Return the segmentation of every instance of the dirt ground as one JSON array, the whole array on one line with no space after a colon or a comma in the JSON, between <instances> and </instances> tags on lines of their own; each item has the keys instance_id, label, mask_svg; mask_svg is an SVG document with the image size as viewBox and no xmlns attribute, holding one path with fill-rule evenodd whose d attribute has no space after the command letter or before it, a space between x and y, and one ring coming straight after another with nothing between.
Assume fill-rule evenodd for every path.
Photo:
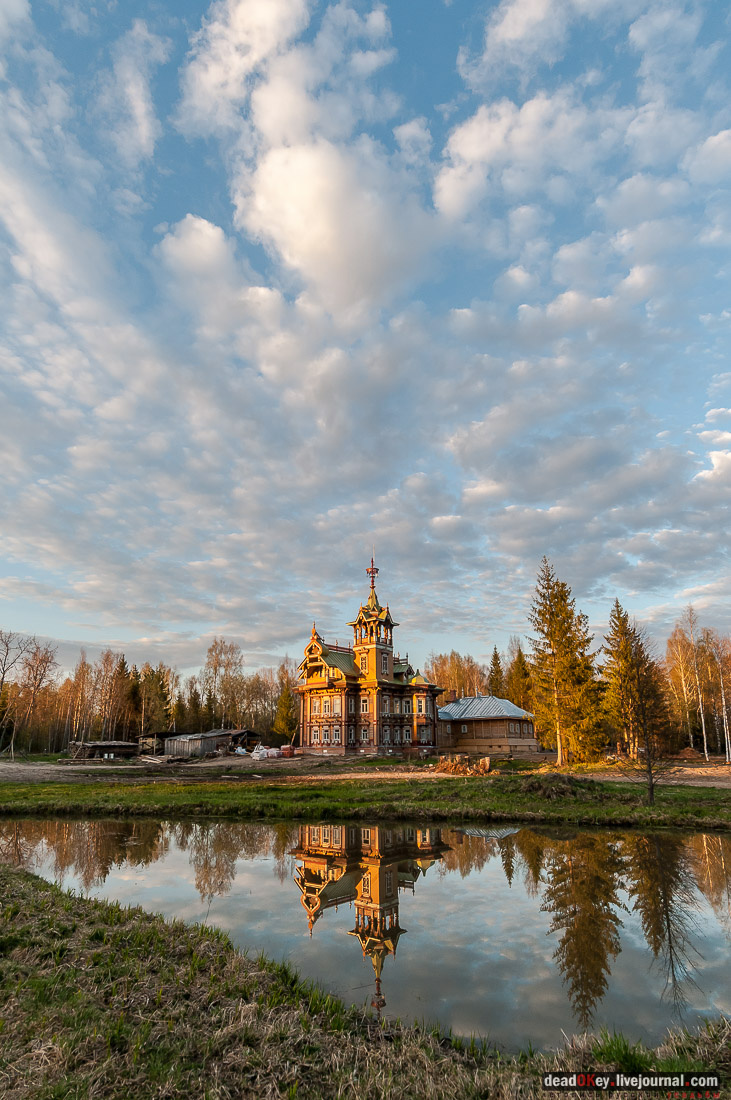
<instances>
[{"instance_id":1,"label":"dirt ground","mask_svg":"<svg viewBox=\"0 0 731 1100\"><path fill-rule=\"evenodd\" d=\"M48 783L53 782L76 783L93 780L124 783L186 782L206 780L229 781L239 778L258 778L277 779L285 784L334 781L345 779L409 778L430 781L453 777L422 767L392 765L382 768L354 769L335 761L319 761L306 756L253 762L240 757L227 756L216 759L177 765L134 762L127 764L55 764L0 760L0 782ZM679 761L661 782L668 783L731 789L731 767L719 756L706 760ZM587 777L601 780L630 781L618 769L588 773Z\"/></svg>"}]
</instances>

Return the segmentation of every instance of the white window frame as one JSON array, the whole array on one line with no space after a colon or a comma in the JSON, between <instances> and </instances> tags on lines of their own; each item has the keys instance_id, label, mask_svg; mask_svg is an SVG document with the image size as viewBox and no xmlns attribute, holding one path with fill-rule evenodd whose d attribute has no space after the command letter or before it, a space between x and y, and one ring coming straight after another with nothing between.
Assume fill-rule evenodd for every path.
<instances>
[{"instance_id":1,"label":"white window frame","mask_svg":"<svg viewBox=\"0 0 731 1100\"><path fill-rule=\"evenodd\" d=\"M403 715L411 715L411 700L405 699L403 702Z\"/></svg>"},{"instance_id":2,"label":"white window frame","mask_svg":"<svg viewBox=\"0 0 731 1100\"><path fill-rule=\"evenodd\" d=\"M348 725L348 744L355 744L355 725Z\"/></svg>"},{"instance_id":3,"label":"white window frame","mask_svg":"<svg viewBox=\"0 0 731 1100\"><path fill-rule=\"evenodd\" d=\"M312 743L314 744L319 743L319 727L313 725L312 730Z\"/></svg>"},{"instance_id":4,"label":"white window frame","mask_svg":"<svg viewBox=\"0 0 731 1100\"><path fill-rule=\"evenodd\" d=\"M417 713L421 715L424 713L424 701L422 697L417 698Z\"/></svg>"},{"instance_id":5,"label":"white window frame","mask_svg":"<svg viewBox=\"0 0 731 1100\"><path fill-rule=\"evenodd\" d=\"M351 695L348 699L348 714L355 714L355 697Z\"/></svg>"},{"instance_id":6,"label":"white window frame","mask_svg":"<svg viewBox=\"0 0 731 1100\"><path fill-rule=\"evenodd\" d=\"M320 701L319 697L316 697L311 700L311 714L315 715L315 714L319 715L320 711Z\"/></svg>"},{"instance_id":7,"label":"white window frame","mask_svg":"<svg viewBox=\"0 0 731 1100\"><path fill-rule=\"evenodd\" d=\"M332 712L334 716L341 716L341 695L337 695L333 697L332 704Z\"/></svg>"},{"instance_id":8,"label":"white window frame","mask_svg":"<svg viewBox=\"0 0 731 1100\"><path fill-rule=\"evenodd\" d=\"M381 669L382 675L387 675L388 671L388 656L385 652L381 656Z\"/></svg>"},{"instance_id":9,"label":"white window frame","mask_svg":"<svg viewBox=\"0 0 731 1100\"><path fill-rule=\"evenodd\" d=\"M361 714L367 714L369 711L369 704L368 697L361 697L361 706L360 710Z\"/></svg>"},{"instance_id":10,"label":"white window frame","mask_svg":"<svg viewBox=\"0 0 731 1100\"><path fill-rule=\"evenodd\" d=\"M329 696L325 696L323 699L323 711L322 709L323 716L330 716L331 701Z\"/></svg>"}]
</instances>

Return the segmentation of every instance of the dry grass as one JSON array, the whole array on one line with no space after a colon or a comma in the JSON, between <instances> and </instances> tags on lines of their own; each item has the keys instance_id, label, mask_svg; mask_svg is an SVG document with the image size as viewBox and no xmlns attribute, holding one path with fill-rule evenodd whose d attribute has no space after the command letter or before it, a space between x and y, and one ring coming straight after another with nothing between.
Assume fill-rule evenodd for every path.
<instances>
[{"instance_id":1,"label":"dry grass","mask_svg":"<svg viewBox=\"0 0 731 1100\"><path fill-rule=\"evenodd\" d=\"M290 967L241 955L219 931L164 921L145 912L69 895L25 872L0 865L0 1095L6 1100L81 1100L85 1098L223 1100L230 1098L417 1098L525 1100L542 1096L539 1074L550 1069L615 1064L624 1058L616 1039L576 1038L559 1053L507 1058L473 1043L459 1043L430 1030L380 1023L301 981ZM678 1060L688 1068L699 1063L730 1070L731 1028L723 1019L696 1037L679 1032L655 1053L624 1044L645 1065Z\"/></svg>"}]
</instances>

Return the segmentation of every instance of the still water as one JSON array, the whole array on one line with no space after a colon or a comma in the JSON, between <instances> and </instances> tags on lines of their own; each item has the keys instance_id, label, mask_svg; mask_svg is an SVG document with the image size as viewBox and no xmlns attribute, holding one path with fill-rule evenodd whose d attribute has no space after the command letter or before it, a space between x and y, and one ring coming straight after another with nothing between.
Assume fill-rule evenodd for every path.
<instances>
[{"instance_id":1,"label":"still water","mask_svg":"<svg viewBox=\"0 0 731 1100\"><path fill-rule=\"evenodd\" d=\"M654 1044L671 1024L697 1025L705 1016L731 1012L731 836L534 830L526 828L485 829L347 824L310 826L126 821L48 822L0 821L0 856L89 896L120 900L190 922L206 922L226 930L238 946L292 962L300 972L347 1001L407 1020L426 1019L463 1035L477 1034L512 1050L531 1042L538 1049L561 1044L561 1033L605 1026Z\"/></svg>"}]
</instances>

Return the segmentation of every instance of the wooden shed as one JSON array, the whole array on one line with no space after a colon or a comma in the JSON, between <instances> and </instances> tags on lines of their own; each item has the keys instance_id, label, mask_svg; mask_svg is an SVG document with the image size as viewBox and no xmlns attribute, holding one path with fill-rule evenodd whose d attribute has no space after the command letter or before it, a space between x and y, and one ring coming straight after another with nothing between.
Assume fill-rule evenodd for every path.
<instances>
[{"instance_id":1,"label":"wooden shed","mask_svg":"<svg viewBox=\"0 0 731 1100\"><path fill-rule=\"evenodd\" d=\"M174 735L165 739L164 750L166 755L182 757L202 757L208 753L228 746L231 740L231 731L219 729L203 733Z\"/></svg>"}]
</instances>

